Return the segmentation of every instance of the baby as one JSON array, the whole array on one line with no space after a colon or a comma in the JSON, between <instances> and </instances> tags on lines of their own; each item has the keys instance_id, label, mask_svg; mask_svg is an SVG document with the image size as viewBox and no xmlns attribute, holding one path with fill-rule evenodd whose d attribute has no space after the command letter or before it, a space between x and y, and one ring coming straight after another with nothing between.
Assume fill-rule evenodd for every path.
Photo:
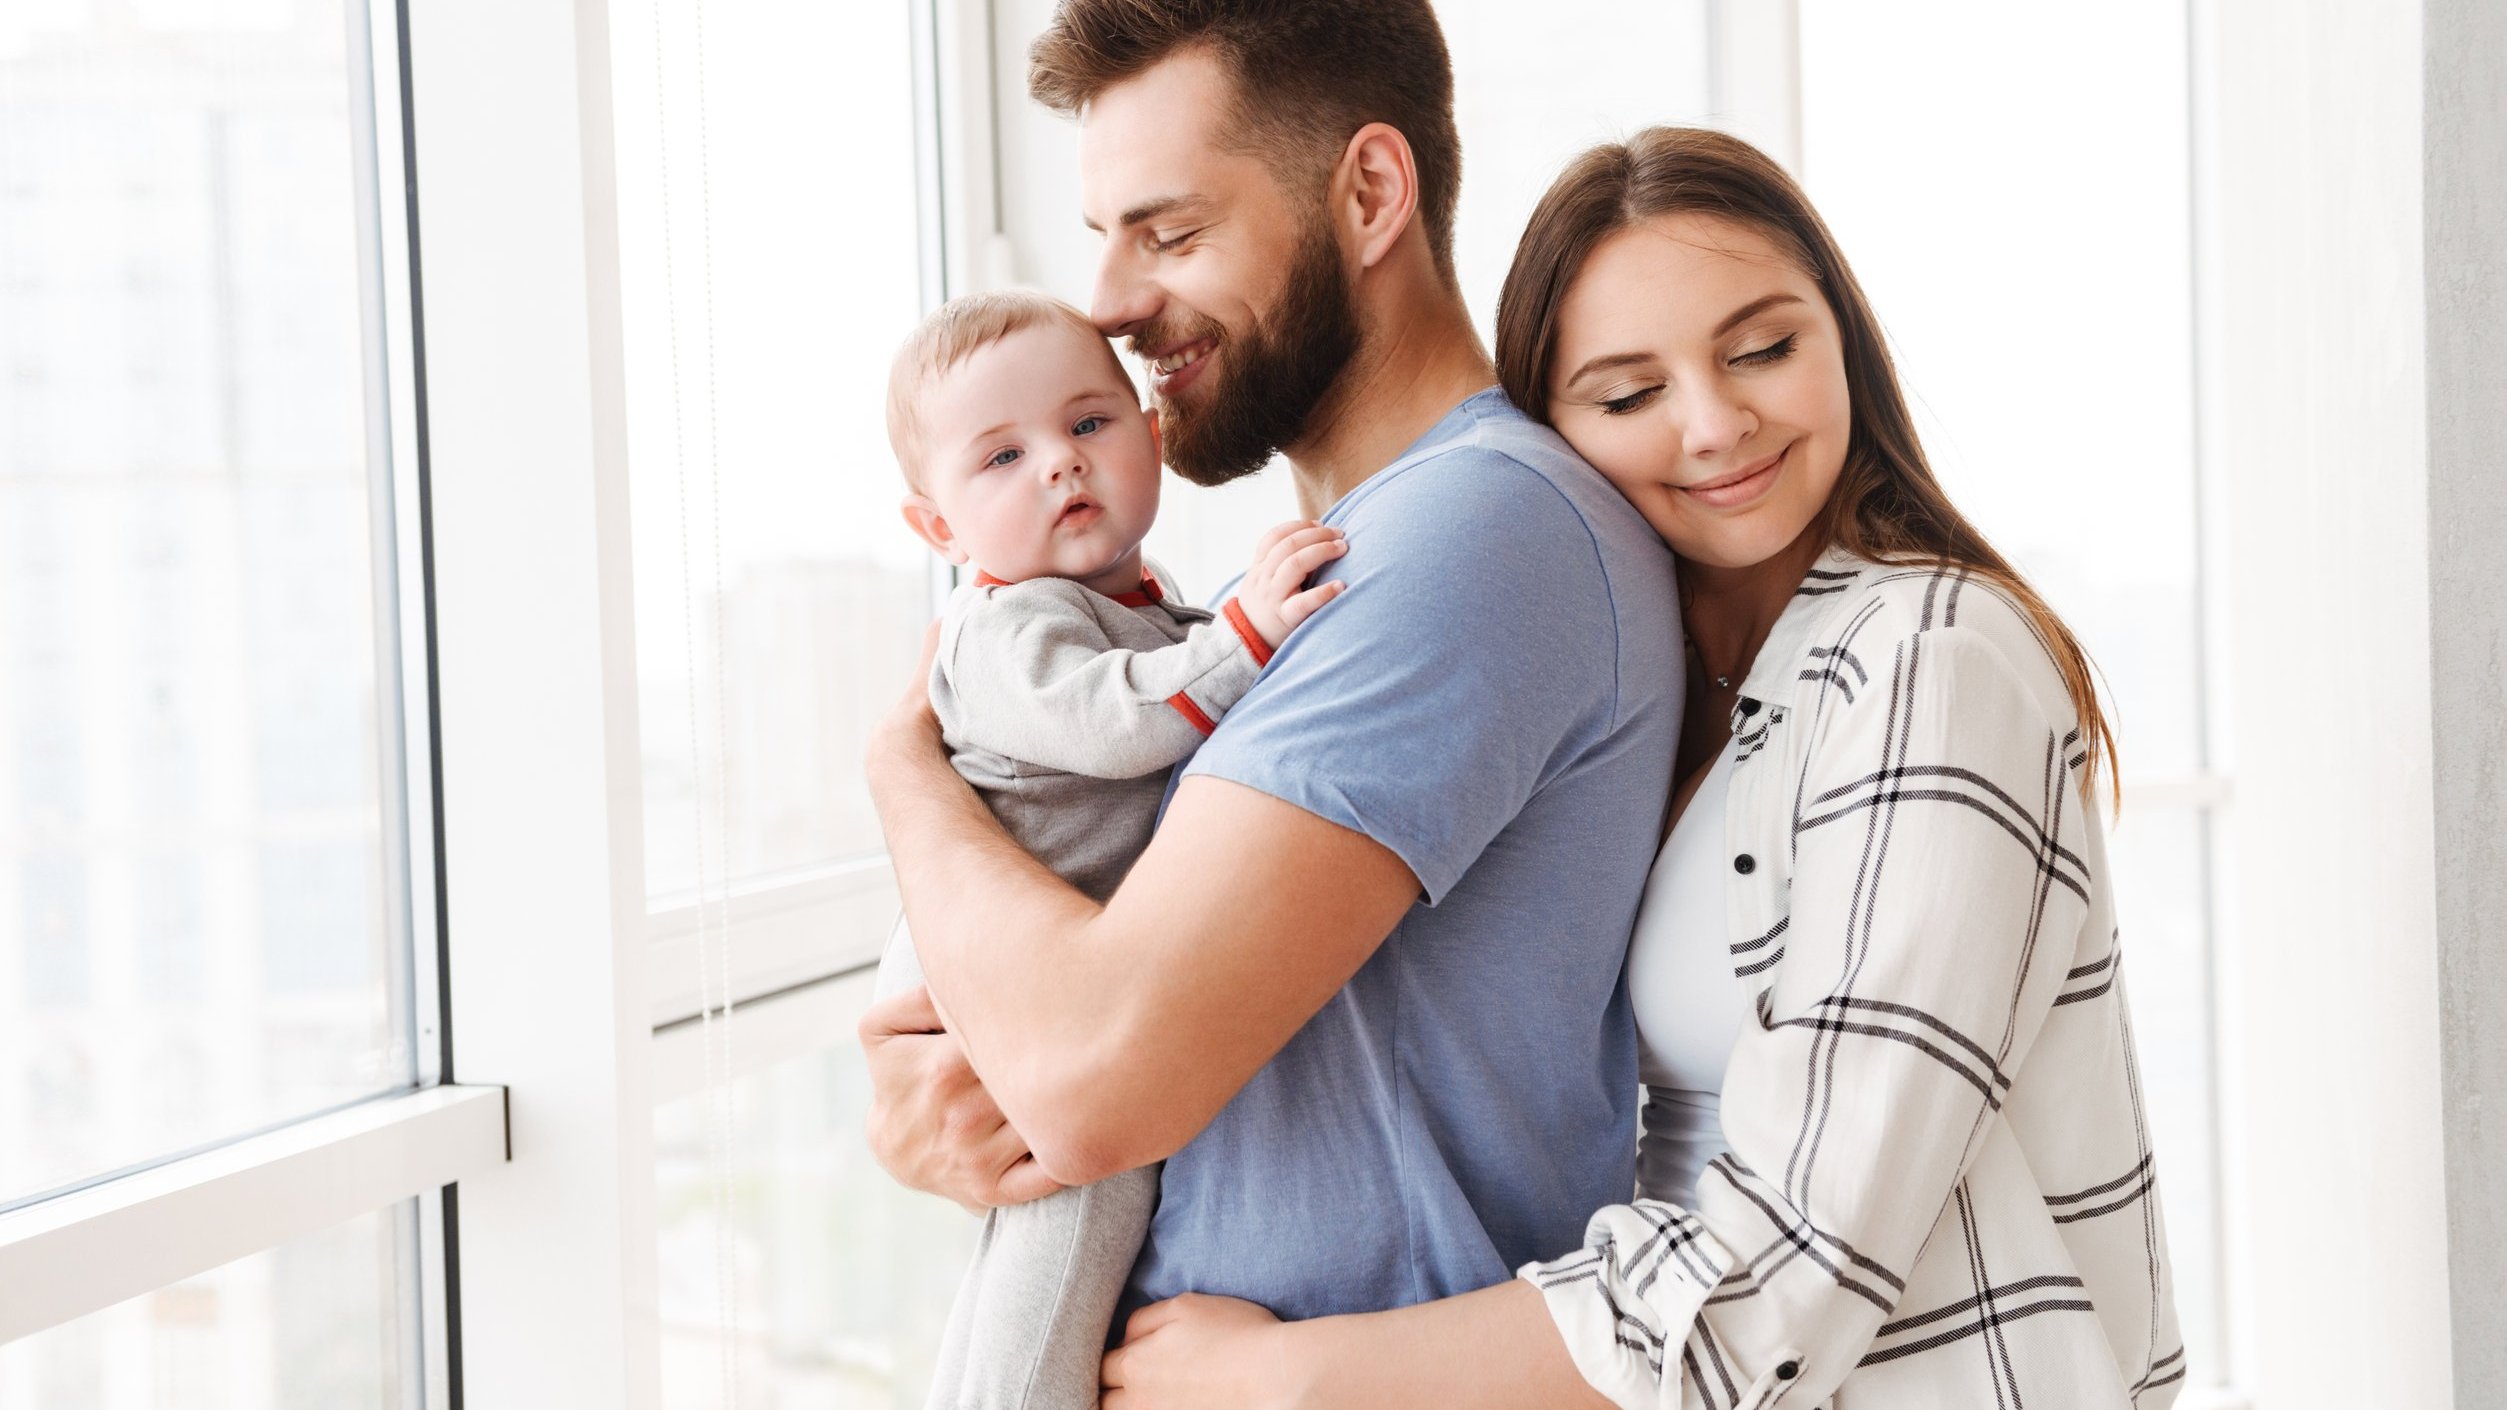
<instances>
[{"instance_id":1,"label":"baby","mask_svg":"<svg viewBox=\"0 0 2507 1410\"><path fill-rule=\"evenodd\" d=\"M1104 901L1148 843L1170 766L1186 758L1246 690L1288 633L1341 590L1337 582L1306 589L1305 577L1346 550L1338 530L1297 521L1266 534L1235 596L1216 614L1185 605L1141 551L1157 510L1161 476L1158 430L1109 344L1077 309L1039 294L1006 292L960 297L932 314L897 354L887 400L890 439L910 486L902 510L912 529L949 561L975 568L944 613L928 690L954 764L1014 839L1078 890ZM1114 1309L1156 1203L1155 1169L1142 1169L991 1213L949 1321L929 1406L934 1410L1085 1410L1098 1402L1098 1365ZM900 925L883 961L878 988L884 995L923 981L910 939Z\"/></svg>"}]
</instances>

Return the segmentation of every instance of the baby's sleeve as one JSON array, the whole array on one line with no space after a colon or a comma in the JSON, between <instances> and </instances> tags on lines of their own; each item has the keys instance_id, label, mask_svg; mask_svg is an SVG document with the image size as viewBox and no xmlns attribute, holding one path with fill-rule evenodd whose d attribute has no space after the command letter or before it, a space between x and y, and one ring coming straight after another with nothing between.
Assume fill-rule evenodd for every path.
<instances>
[{"instance_id":1,"label":"baby's sleeve","mask_svg":"<svg viewBox=\"0 0 2507 1410\"><path fill-rule=\"evenodd\" d=\"M969 600L944 635L938 670L955 702L942 714L952 740L1040 766L1098 778L1132 778L1167 768L1190 755L1228 709L1248 691L1270 651L1235 606L1215 621L1194 625L1181 643L1146 651L1115 646L1076 583L1039 579Z\"/></svg>"}]
</instances>

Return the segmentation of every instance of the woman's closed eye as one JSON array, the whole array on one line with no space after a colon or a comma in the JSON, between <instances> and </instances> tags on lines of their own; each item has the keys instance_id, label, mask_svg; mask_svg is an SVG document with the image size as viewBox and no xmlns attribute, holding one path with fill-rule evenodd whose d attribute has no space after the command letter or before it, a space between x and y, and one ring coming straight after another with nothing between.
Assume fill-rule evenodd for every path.
<instances>
[{"instance_id":1,"label":"woman's closed eye","mask_svg":"<svg viewBox=\"0 0 2507 1410\"><path fill-rule=\"evenodd\" d=\"M1755 350L1737 355L1731 360L1735 365L1748 366L1763 366L1783 361L1793 353L1799 334L1787 334L1774 342Z\"/></svg>"},{"instance_id":2,"label":"woman's closed eye","mask_svg":"<svg viewBox=\"0 0 2507 1410\"><path fill-rule=\"evenodd\" d=\"M1595 403L1605 415L1617 416L1628 414L1641 408L1662 391L1660 384L1639 389L1614 398L1602 399Z\"/></svg>"}]
</instances>

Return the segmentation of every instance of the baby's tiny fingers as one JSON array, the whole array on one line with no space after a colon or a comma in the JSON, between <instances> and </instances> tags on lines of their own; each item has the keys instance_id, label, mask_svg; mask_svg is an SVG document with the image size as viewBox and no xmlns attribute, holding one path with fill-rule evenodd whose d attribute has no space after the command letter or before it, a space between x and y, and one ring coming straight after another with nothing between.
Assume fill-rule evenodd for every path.
<instances>
[{"instance_id":1,"label":"baby's tiny fingers","mask_svg":"<svg viewBox=\"0 0 2507 1410\"><path fill-rule=\"evenodd\" d=\"M1333 540L1303 546L1288 554L1279 564L1279 580L1285 586L1301 582L1324 564L1344 555L1347 550L1346 542Z\"/></svg>"},{"instance_id":2,"label":"baby's tiny fingers","mask_svg":"<svg viewBox=\"0 0 2507 1410\"><path fill-rule=\"evenodd\" d=\"M1288 556L1313 545L1326 542L1337 542L1342 540L1341 530L1318 525L1309 527L1283 537L1271 545L1266 556L1268 562L1275 564Z\"/></svg>"},{"instance_id":3,"label":"baby's tiny fingers","mask_svg":"<svg viewBox=\"0 0 2507 1410\"><path fill-rule=\"evenodd\" d=\"M1284 625L1292 630L1325 604L1345 591L1346 584L1339 581L1332 581L1299 592L1285 599L1280 610L1280 617Z\"/></svg>"},{"instance_id":4,"label":"baby's tiny fingers","mask_svg":"<svg viewBox=\"0 0 2507 1410\"><path fill-rule=\"evenodd\" d=\"M1283 540L1291 535L1317 527L1313 520L1290 520L1276 525L1265 532L1259 540L1253 556L1255 562L1260 562Z\"/></svg>"}]
</instances>

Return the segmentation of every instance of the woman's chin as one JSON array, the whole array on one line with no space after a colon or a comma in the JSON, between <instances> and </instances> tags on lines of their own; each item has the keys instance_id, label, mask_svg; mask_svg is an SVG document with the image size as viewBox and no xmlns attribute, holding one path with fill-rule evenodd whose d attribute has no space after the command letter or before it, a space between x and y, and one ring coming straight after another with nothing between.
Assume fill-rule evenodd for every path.
<instances>
[{"instance_id":1,"label":"woman's chin","mask_svg":"<svg viewBox=\"0 0 2507 1410\"><path fill-rule=\"evenodd\" d=\"M1800 525L1787 532L1782 524L1730 520L1702 526L1692 520L1668 528L1657 524L1658 531L1679 558L1693 565L1734 571L1757 567L1779 556L1799 537Z\"/></svg>"}]
</instances>

